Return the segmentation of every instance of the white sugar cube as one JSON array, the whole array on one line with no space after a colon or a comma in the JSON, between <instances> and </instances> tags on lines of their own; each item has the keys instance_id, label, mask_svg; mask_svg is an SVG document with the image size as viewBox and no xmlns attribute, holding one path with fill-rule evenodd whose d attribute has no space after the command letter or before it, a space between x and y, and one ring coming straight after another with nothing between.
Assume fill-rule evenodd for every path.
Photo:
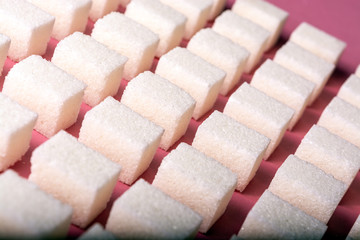
<instances>
[{"instance_id":1,"label":"white sugar cube","mask_svg":"<svg viewBox=\"0 0 360 240\"><path fill-rule=\"evenodd\" d=\"M249 85L248 83L244 82L230 97L225 107L223 112L246 126L253 129L269 138L271 141L265 153L264 158L266 161L269 157L279 144L283 137L292 117L294 114L294 110L286 105L267 95L261 91Z\"/></svg>"},{"instance_id":2,"label":"white sugar cube","mask_svg":"<svg viewBox=\"0 0 360 240\"><path fill-rule=\"evenodd\" d=\"M56 47L51 61L60 68L87 84L84 94L84 102L91 106L95 106L108 96L114 96L118 91L123 73L124 66L127 60L127 57L123 56L117 52L108 48L89 36L78 32L76 32L59 42Z\"/></svg>"},{"instance_id":3,"label":"white sugar cube","mask_svg":"<svg viewBox=\"0 0 360 240\"><path fill-rule=\"evenodd\" d=\"M180 88L169 81L151 72L147 71L140 74L130 82L129 82L122 95L121 102L143 116L160 126L165 130L160 142L160 147L166 151L178 140L185 134L191 119L195 106L195 100L190 95Z\"/></svg>"},{"instance_id":4,"label":"white sugar cube","mask_svg":"<svg viewBox=\"0 0 360 240\"><path fill-rule=\"evenodd\" d=\"M24 155L29 148L33 129L35 125L37 118L37 114L34 112L12 100L4 94L0 92L0 161L0 171L3 171L12 165Z\"/></svg>"},{"instance_id":5,"label":"white sugar cube","mask_svg":"<svg viewBox=\"0 0 360 240\"><path fill-rule=\"evenodd\" d=\"M210 228L224 212L232 196L236 186L237 178L236 174L211 157L207 156L186 143L180 143L177 148L169 153L163 160L153 181L153 185L159 188L176 200L188 206L203 217L203 221L200 227L199 231L203 233L207 232Z\"/></svg>"},{"instance_id":6,"label":"white sugar cube","mask_svg":"<svg viewBox=\"0 0 360 240\"><path fill-rule=\"evenodd\" d=\"M197 32L205 26L209 17L212 6L213 5L212 0L199 0L195 1L191 0L185 0L181 1L175 0L159 0L164 4L168 5L184 15L187 19L185 27L184 39L189 39Z\"/></svg>"},{"instance_id":7,"label":"white sugar cube","mask_svg":"<svg viewBox=\"0 0 360 240\"><path fill-rule=\"evenodd\" d=\"M164 131L161 127L148 120L130 109L113 98L109 97L98 105L87 112L82 123L79 135L79 141L97 151L123 167L118 180L130 185L148 168L152 160L159 145L161 137ZM102 137L98 138L100 132Z\"/></svg>"},{"instance_id":8,"label":"white sugar cube","mask_svg":"<svg viewBox=\"0 0 360 240\"><path fill-rule=\"evenodd\" d=\"M125 1L129 2L129 0L92 0L92 5L89 13L89 17L92 21L96 22L99 19L112 12L117 10L120 3L124 2Z\"/></svg>"},{"instance_id":9,"label":"white sugar cube","mask_svg":"<svg viewBox=\"0 0 360 240\"><path fill-rule=\"evenodd\" d=\"M355 74L355 75L359 77L360 79L360 63L356 69Z\"/></svg>"},{"instance_id":10,"label":"white sugar cube","mask_svg":"<svg viewBox=\"0 0 360 240\"><path fill-rule=\"evenodd\" d=\"M295 153L295 155L301 159L311 163L318 167L335 178L346 183L349 187L360 168L360 149L347 141L331 133L326 129L317 125L313 125L311 129L306 134L302 140Z\"/></svg>"},{"instance_id":11,"label":"white sugar cube","mask_svg":"<svg viewBox=\"0 0 360 240\"><path fill-rule=\"evenodd\" d=\"M192 53L188 49L177 47L161 57L158 63L155 73L167 79L187 92L195 99L196 103L195 109L192 117L196 120L198 119L211 109L215 103L224 79L227 74L222 70L209 63L200 57Z\"/></svg>"},{"instance_id":12,"label":"white sugar cube","mask_svg":"<svg viewBox=\"0 0 360 240\"><path fill-rule=\"evenodd\" d=\"M4 85L2 91L11 98L38 114L38 119L35 126L35 130L48 137L53 135L62 129L66 129L76 122L80 108L84 92L85 84L65 72L46 60L37 55L33 55L16 64L9 72L5 79Z\"/></svg>"},{"instance_id":13,"label":"white sugar cube","mask_svg":"<svg viewBox=\"0 0 360 240\"><path fill-rule=\"evenodd\" d=\"M355 145L360 148L360 109L347 102L343 100L338 97L334 97L330 103L326 107L322 113L318 121L318 125L327 128L331 132L341 137Z\"/></svg>"},{"instance_id":14,"label":"white sugar cube","mask_svg":"<svg viewBox=\"0 0 360 240\"><path fill-rule=\"evenodd\" d=\"M77 141L77 139L66 132L62 130L34 150L31 157L31 173L28 179L36 184L42 189L63 202L68 204L73 207L72 223L83 228L93 221L96 216L104 210L110 198L118 178L121 167L97 152Z\"/></svg>"},{"instance_id":15,"label":"white sugar cube","mask_svg":"<svg viewBox=\"0 0 360 240\"><path fill-rule=\"evenodd\" d=\"M11 41L10 47L8 55L13 61L19 61L31 55L36 54L41 55L46 52L47 44L50 39L50 37L56 18L35 6L25 0L0 0L0 32L10 37Z\"/></svg>"},{"instance_id":16,"label":"white sugar cube","mask_svg":"<svg viewBox=\"0 0 360 240\"><path fill-rule=\"evenodd\" d=\"M187 19L184 15L172 8L164 4L157 0L132 0L127 6L125 13L125 17L126 16L132 19L145 26L151 30L159 36L160 40L155 56L159 57L166 53L170 50L179 45L184 35L185 31L185 26Z\"/></svg>"},{"instance_id":17,"label":"white sugar cube","mask_svg":"<svg viewBox=\"0 0 360 240\"><path fill-rule=\"evenodd\" d=\"M265 190L248 214L239 232L238 236L242 239L318 239L320 240L323 236L327 228L326 224L307 214L298 208L288 203L272 193L268 190Z\"/></svg>"},{"instance_id":18,"label":"white sugar cube","mask_svg":"<svg viewBox=\"0 0 360 240\"><path fill-rule=\"evenodd\" d=\"M269 31L271 34L266 44L265 50L268 50L275 45L280 35L284 25L287 19L289 14L285 11L274 5L266 1L260 0L237 0L232 7L232 11L241 16L248 19L261 26L265 29Z\"/></svg>"},{"instance_id":19,"label":"white sugar cube","mask_svg":"<svg viewBox=\"0 0 360 240\"><path fill-rule=\"evenodd\" d=\"M23 178L12 170L8 170L0 175L0 239L44 239L65 238L69 230L72 213L72 208L68 205L61 202L40 189L39 187Z\"/></svg>"},{"instance_id":20,"label":"white sugar cube","mask_svg":"<svg viewBox=\"0 0 360 240\"><path fill-rule=\"evenodd\" d=\"M259 133L243 125L235 120L220 112L215 111L198 127L192 146L209 156L215 159L237 174L237 183L236 190L243 191L255 175L259 167L266 149L270 142L270 139Z\"/></svg>"},{"instance_id":21,"label":"white sugar cube","mask_svg":"<svg viewBox=\"0 0 360 240\"><path fill-rule=\"evenodd\" d=\"M111 232L107 231L103 228L101 224L97 223L95 223L85 232L76 240L103 240L105 239L108 240L115 240L117 239Z\"/></svg>"},{"instance_id":22,"label":"white sugar cube","mask_svg":"<svg viewBox=\"0 0 360 240\"><path fill-rule=\"evenodd\" d=\"M4 65L7 58L8 51L10 46L10 38L7 37L7 36L0 33L0 76L1 76Z\"/></svg>"},{"instance_id":23,"label":"white sugar cube","mask_svg":"<svg viewBox=\"0 0 360 240\"><path fill-rule=\"evenodd\" d=\"M239 82L249 56L249 53L246 49L235 43L232 40L217 33L211 28L201 29L196 35L192 37L187 46L187 49L191 52L201 57L210 63L225 71L226 75L223 83L220 89L220 94L225 95Z\"/></svg>"},{"instance_id":24,"label":"white sugar cube","mask_svg":"<svg viewBox=\"0 0 360 240\"><path fill-rule=\"evenodd\" d=\"M223 11L226 6L227 0L212 0L213 3L212 4L211 12L210 13L209 20L213 20L214 19Z\"/></svg>"},{"instance_id":25,"label":"white sugar cube","mask_svg":"<svg viewBox=\"0 0 360 240\"><path fill-rule=\"evenodd\" d=\"M360 108L360 78L353 74L352 73L342 85L339 90L337 94L337 96L346 101L359 108Z\"/></svg>"},{"instance_id":26,"label":"white sugar cube","mask_svg":"<svg viewBox=\"0 0 360 240\"><path fill-rule=\"evenodd\" d=\"M142 179L140 179L129 189L114 202L106 225L106 229L114 233L119 239L187 239L194 238L202 221L202 217L190 208L168 196L160 190Z\"/></svg>"},{"instance_id":27,"label":"white sugar cube","mask_svg":"<svg viewBox=\"0 0 360 240\"><path fill-rule=\"evenodd\" d=\"M220 15L220 16L216 18L213 26L213 30L220 34L225 36L229 38L236 43L246 48L250 53L249 58L245 67L245 72L250 73L259 62L265 50L265 47L271 33L260 26L245 18L244 18L229 10L227 10Z\"/></svg>"},{"instance_id":28,"label":"white sugar cube","mask_svg":"<svg viewBox=\"0 0 360 240\"><path fill-rule=\"evenodd\" d=\"M124 68L124 79L130 80L145 70L149 70L152 65L155 54L159 41L159 37L149 29L142 25L117 12L113 12L98 20L95 24L91 36L98 41L128 58L128 60Z\"/></svg>"},{"instance_id":29,"label":"white sugar cube","mask_svg":"<svg viewBox=\"0 0 360 240\"><path fill-rule=\"evenodd\" d=\"M309 104L312 104L314 101L320 94L328 80L334 69L335 65L315 55L296 44L289 41L285 44L277 51L273 60L277 63L310 81L316 84L315 88L310 98Z\"/></svg>"},{"instance_id":30,"label":"white sugar cube","mask_svg":"<svg viewBox=\"0 0 360 240\"><path fill-rule=\"evenodd\" d=\"M326 224L329 220L346 191L347 189L347 185L341 181L326 173L319 168L310 163L300 159L293 155L289 155L287 158L277 171L269 186L269 190L273 193L294 206L299 208L308 214Z\"/></svg>"},{"instance_id":31,"label":"white sugar cube","mask_svg":"<svg viewBox=\"0 0 360 240\"><path fill-rule=\"evenodd\" d=\"M88 17L92 2L91 0L75 0L77 1L69 0L64 0L60 1L56 0L27 0L31 3L48 13L55 17L55 21L51 36L56 39L60 40L69 35L77 31L84 32L88 21Z\"/></svg>"},{"instance_id":32,"label":"white sugar cube","mask_svg":"<svg viewBox=\"0 0 360 240\"><path fill-rule=\"evenodd\" d=\"M315 87L314 83L287 69L269 59L267 59L255 72L251 81L251 85L267 94L268 96L272 97L290 107L294 109L295 113L292 118L287 129L291 130L299 120L308 104L311 94Z\"/></svg>"},{"instance_id":33,"label":"white sugar cube","mask_svg":"<svg viewBox=\"0 0 360 240\"><path fill-rule=\"evenodd\" d=\"M347 236L346 240L355 240L359 239L360 233L360 215L359 215L356 220Z\"/></svg>"},{"instance_id":34,"label":"white sugar cube","mask_svg":"<svg viewBox=\"0 0 360 240\"><path fill-rule=\"evenodd\" d=\"M346 43L339 39L310 24L305 22L303 22L297 26L290 36L289 40L297 44L305 49L322 58L331 63L336 64L340 57L346 46Z\"/></svg>"}]
</instances>

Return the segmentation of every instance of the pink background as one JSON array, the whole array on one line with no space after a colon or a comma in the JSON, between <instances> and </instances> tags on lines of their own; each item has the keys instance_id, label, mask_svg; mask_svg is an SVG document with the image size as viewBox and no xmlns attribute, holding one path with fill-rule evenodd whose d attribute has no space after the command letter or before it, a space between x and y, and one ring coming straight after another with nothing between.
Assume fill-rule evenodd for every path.
<instances>
[{"instance_id":1,"label":"pink background","mask_svg":"<svg viewBox=\"0 0 360 240\"><path fill-rule=\"evenodd\" d=\"M281 38L276 46L264 55L262 62L267 58L272 58L277 49L287 40L290 34L300 22L306 21L345 41L348 45L335 71L318 99L309 107L305 111L301 119L291 132L287 131L282 141L268 161L263 161L256 175L243 193L235 192L224 214L206 234L198 234L197 238L208 239L229 239L231 235L237 234L250 209L268 186L276 171L289 154L294 153L302 138L312 125L316 123L323 109L336 94L339 88L349 75L354 72L356 67L360 62L360 34L359 30L360 18L360 0L268 0L276 5L290 13ZM345 238L360 211L360 174L358 173L353 183L335 211L328 224L329 228L323 239ZM30 172L30 159L32 150L47 139L34 130L30 149L24 157L16 164L12 168L26 178ZM163 158L168 152L158 149L153 161L148 170L141 176L151 183ZM107 208L95 221L105 224L113 202L129 187L119 182L116 187ZM198 121L191 120L188 130L185 135L179 142L183 141L191 144L197 128L201 123L212 111ZM77 137L85 113L91 108L83 103L77 123L66 130ZM228 96L219 96L213 109L222 111L231 92ZM5 65L3 75L0 79L0 89L2 89L4 78L14 63L8 59ZM49 44L45 58L50 60L57 41L52 39ZM83 230L71 225L69 237L79 236ZM122 81L121 87L115 99L120 100L127 81ZM245 81L250 82L252 74L242 76L241 82ZM86 33L91 33L93 23L89 21ZM156 66L157 60L154 60L153 71ZM181 45L186 46L186 41ZM229 7L233 1L229 1ZM177 147L176 143L172 149Z\"/></svg>"}]
</instances>

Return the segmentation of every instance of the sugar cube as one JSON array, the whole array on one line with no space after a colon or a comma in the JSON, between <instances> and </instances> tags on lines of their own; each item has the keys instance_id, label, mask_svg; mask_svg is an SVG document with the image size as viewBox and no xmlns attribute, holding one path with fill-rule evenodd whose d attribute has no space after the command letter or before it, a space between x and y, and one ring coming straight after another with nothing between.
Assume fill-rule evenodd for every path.
<instances>
[{"instance_id":1,"label":"sugar cube","mask_svg":"<svg viewBox=\"0 0 360 240\"><path fill-rule=\"evenodd\" d=\"M249 85L248 83L244 82L230 97L225 107L223 112L246 126L268 137L271 141L264 155L266 161L279 144L289 124L291 119L294 114L294 110L286 105L267 95L261 91Z\"/></svg>"},{"instance_id":2,"label":"sugar cube","mask_svg":"<svg viewBox=\"0 0 360 240\"><path fill-rule=\"evenodd\" d=\"M106 225L106 229L112 232L121 239L189 239L195 237L196 234L202 221L202 217L197 213L185 205L173 199L154 186L141 179L140 179L114 202Z\"/></svg>"},{"instance_id":3,"label":"sugar cube","mask_svg":"<svg viewBox=\"0 0 360 240\"><path fill-rule=\"evenodd\" d=\"M125 2L127 1L128 2L131 0L92 0L92 5L89 13L89 17L92 21L96 22L99 19L112 12L117 10L119 5L120 4Z\"/></svg>"},{"instance_id":4,"label":"sugar cube","mask_svg":"<svg viewBox=\"0 0 360 240\"><path fill-rule=\"evenodd\" d=\"M51 61L57 66L72 75L86 84L88 85L85 90L83 99L85 103L91 106L95 106L108 96L114 96L118 91L122 77L124 66L127 60L127 57L123 56L117 52L108 48L89 36L79 32L75 32L58 43L56 47Z\"/></svg>"},{"instance_id":5,"label":"sugar cube","mask_svg":"<svg viewBox=\"0 0 360 240\"><path fill-rule=\"evenodd\" d=\"M118 12L112 12L96 22L93 29L91 36L96 40L123 55L129 58L124 68L124 79L130 80L145 70L149 70L152 65L155 54L159 41L159 37L149 29Z\"/></svg>"},{"instance_id":6,"label":"sugar cube","mask_svg":"<svg viewBox=\"0 0 360 240\"><path fill-rule=\"evenodd\" d=\"M358 77L354 74L351 74L347 79L342 85L339 90L337 94L337 96L346 101L359 108L360 108L360 77Z\"/></svg>"},{"instance_id":7,"label":"sugar cube","mask_svg":"<svg viewBox=\"0 0 360 240\"><path fill-rule=\"evenodd\" d=\"M335 65L315 55L296 44L290 41L285 44L277 51L273 60L277 63L310 81L316 84L315 88L311 95L309 105L313 103L315 99L319 96L335 67Z\"/></svg>"},{"instance_id":8,"label":"sugar cube","mask_svg":"<svg viewBox=\"0 0 360 240\"><path fill-rule=\"evenodd\" d=\"M0 172L3 171L13 164L18 160L26 153L29 148L33 129L35 125L37 118L37 114L25 107L12 100L4 94L0 92L0 161Z\"/></svg>"},{"instance_id":9,"label":"sugar cube","mask_svg":"<svg viewBox=\"0 0 360 240\"><path fill-rule=\"evenodd\" d=\"M360 233L360 215L359 215L356 220L347 236L346 240L355 240L359 239Z\"/></svg>"},{"instance_id":10,"label":"sugar cube","mask_svg":"<svg viewBox=\"0 0 360 240\"><path fill-rule=\"evenodd\" d=\"M209 20L213 20L214 19L223 11L226 6L227 1L225 0L213 0L212 3L213 1L212 5L213 3L211 10L209 18Z\"/></svg>"},{"instance_id":11,"label":"sugar cube","mask_svg":"<svg viewBox=\"0 0 360 240\"><path fill-rule=\"evenodd\" d=\"M50 62L36 55L32 55L18 63L11 69L5 79L2 91L11 98L38 114L38 119L35 125L35 130L48 137L53 135L62 129L66 129L76 122L80 108L84 91L85 84L78 80L76 78L60 69Z\"/></svg>"},{"instance_id":12,"label":"sugar cube","mask_svg":"<svg viewBox=\"0 0 360 240\"><path fill-rule=\"evenodd\" d=\"M203 233L207 232L210 228L224 212L231 198L236 186L237 178L236 174L211 157L207 156L186 143L181 142L175 150L171 151L162 161L154 180L152 184L176 200L181 202L200 214L204 218L199 230Z\"/></svg>"},{"instance_id":13,"label":"sugar cube","mask_svg":"<svg viewBox=\"0 0 360 240\"><path fill-rule=\"evenodd\" d=\"M244 18L229 10L227 10L220 15L220 16L216 18L213 26L213 30L220 34L225 36L229 38L236 43L246 48L250 53L247 63L245 67L245 72L247 73L251 72L254 68L260 61L265 49L266 44L271 33L260 26L245 18Z\"/></svg>"},{"instance_id":14,"label":"sugar cube","mask_svg":"<svg viewBox=\"0 0 360 240\"><path fill-rule=\"evenodd\" d=\"M37 184L40 188L49 193L59 200L72 206L74 210L72 218L72 223L84 229L98 214L104 210L111 196L113 190L118 179L121 167L94 150L77 141L77 139L63 130L62 130L42 144L33 151L31 158L31 173L28 179Z\"/></svg>"},{"instance_id":15,"label":"sugar cube","mask_svg":"<svg viewBox=\"0 0 360 240\"><path fill-rule=\"evenodd\" d=\"M275 45L282 31L284 25L287 19L289 14L284 10L266 1L260 0L237 0L232 7L232 11L241 16L250 20L259 25L270 32L270 36L266 44L265 50L268 50Z\"/></svg>"},{"instance_id":16,"label":"sugar cube","mask_svg":"<svg viewBox=\"0 0 360 240\"><path fill-rule=\"evenodd\" d=\"M52 32L51 36L56 39L60 40L69 35L77 31L84 32L88 21L88 17L92 2L91 0L75 0L77 1L69 0L64 0L60 1L56 0L28 0L29 2L55 17L55 21Z\"/></svg>"},{"instance_id":17,"label":"sugar cube","mask_svg":"<svg viewBox=\"0 0 360 240\"><path fill-rule=\"evenodd\" d=\"M224 95L228 94L229 91L233 89L235 85L239 82L249 56L249 52L244 48L230 40L230 39L219 34L210 28L200 30L196 35L192 37L188 43L187 48L189 51L201 57L210 63L225 71L226 75L223 83L220 89L220 94Z\"/></svg>"},{"instance_id":18,"label":"sugar cube","mask_svg":"<svg viewBox=\"0 0 360 240\"><path fill-rule=\"evenodd\" d=\"M170 81L186 91L195 99L196 103L195 109L192 116L196 121L212 108L215 103L224 79L227 74L222 70L209 63L200 57L192 53L185 48L177 47L161 57L156 68L155 73Z\"/></svg>"},{"instance_id":19,"label":"sugar cube","mask_svg":"<svg viewBox=\"0 0 360 240\"><path fill-rule=\"evenodd\" d=\"M336 64L340 57L346 46L345 42L337 38L314 26L306 22L301 22L295 29L291 34L289 40L297 44L305 49L322 58L331 63Z\"/></svg>"},{"instance_id":20,"label":"sugar cube","mask_svg":"<svg viewBox=\"0 0 360 240\"><path fill-rule=\"evenodd\" d=\"M305 212L283 200L269 191L270 190L265 190L248 214L239 232L238 236L242 239L318 239L320 240L323 236L327 228L326 224L307 214Z\"/></svg>"},{"instance_id":21,"label":"sugar cube","mask_svg":"<svg viewBox=\"0 0 360 240\"><path fill-rule=\"evenodd\" d=\"M187 19L184 15L172 8L164 4L157 0L131 0L126 9L125 14L128 17L147 27L159 36L160 40L159 44L156 51L156 56L159 57L166 53L170 50L179 45L184 35L185 31L185 26Z\"/></svg>"},{"instance_id":22,"label":"sugar cube","mask_svg":"<svg viewBox=\"0 0 360 240\"><path fill-rule=\"evenodd\" d=\"M36 185L19 176L14 170L8 170L0 174L0 239L44 239L65 238L70 226L70 222L72 214L72 209L69 205L65 204L43 191Z\"/></svg>"},{"instance_id":23,"label":"sugar cube","mask_svg":"<svg viewBox=\"0 0 360 240\"><path fill-rule=\"evenodd\" d=\"M294 109L295 112L289 124L288 129L291 130L299 120L308 104L310 96L315 87L314 83L285 68L269 59L267 59L255 72L251 81L251 86L252 86L262 91L271 97Z\"/></svg>"},{"instance_id":24,"label":"sugar cube","mask_svg":"<svg viewBox=\"0 0 360 240\"><path fill-rule=\"evenodd\" d=\"M195 100L190 95L180 88L169 81L149 71L140 74L130 82L128 84L124 91L120 102L129 107L133 110L160 126L165 130L160 142L160 148L167 150L178 140L185 134L191 119L195 106Z\"/></svg>"},{"instance_id":25,"label":"sugar cube","mask_svg":"<svg viewBox=\"0 0 360 240\"><path fill-rule=\"evenodd\" d=\"M269 190L274 194L317 219L326 224L329 220L346 191L348 185L336 179L311 163L304 161L293 155L289 155L288 157L277 171L269 186Z\"/></svg>"},{"instance_id":26,"label":"sugar cube","mask_svg":"<svg viewBox=\"0 0 360 240\"><path fill-rule=\"evenodd\" d=\"M159 0L164 4L168 5L184 15L187 19L185 26L185 30L184 37L185 39L189 39L197 32L205 26L209 17L213 2L212 0L199 0L195 1L191 0L175 1L177 0Z\"/></svg>"},{"instance_id":27,"label":"sugar cube","mask_svg":"<svg viewBox=\"0 0 360 240\"><path fill-rule=\"evenodd\" d=\"M45 53L55 21L55 17L47 13L25 0L0 0L0 32L10 37L11 41L8 56L15 61L19 61L31 55L36 54L41 55Z\"/></svg>"},{"instance_id":28,"label":"sugar cube","mask_svg":"<svg viewBox=\"0 0 360 240\"><path fill-rule=\"evenodd\" d=\"M311 163L318 167L335 178L346 183L349 187L360 168L360 149L347 141L333 134L323 127L314 124L311 129L306 134L302 140L295 153L295 155L301 159Z\"/></svg>"},{"instance_id":29,"label":"sugar cube","mask_svg":"<svg viewBox=\"0 0 360 240\"><path fill-rule=\"evenodd\" d=\"M328 129L331 132L341 137L355 145L360 148L360 109L345 101L340 98L335 96L331 101L326 107L322 113L319 119L317 124Z\"/></svg>"},{"instance_id":30,"label":"sugar cube","mask_svg":"<svg viewBox=\"0 0 360 240\"><path fill-rule=\"evenodd\" d=\"M360 77L360 63L356 69L355 74L356 76Z\"/></svg>"},{"instance_id":31,"label":"sugar cube","mask_svg":"<svg viewBox=\"0 0 360 240\"><path fill-rule=\"evenodd\" d=\"M2 72L7 56L10 45L10 38L5 35L4 35L0 33L0 77L2 73Z\"/></svg>"},{"instance_id":32,"label":"sugar cube","mask_svg":"<svg viewBox=\"0 0 360 240\"><path fill-rule=\"evenodd\" d=\"M117 238L110 232L104 229L101 224L97 223L95 223L85 232L76 240L103 240L105 239L108 240L116 240Z\"/></svg>"},{"instance_id":33,"label":"sugar cube","mask_svg":"<svg viewBox=\"0 0 360 240\"><path fill-rule=\"evenodd\" d=\"M145 118L140 115L111 97L109 97L86 113L79 134L79 141L97 151L123 167L118 180L130 185L148 168L152 160L159 145L164 129ZM101 132L101 138L98 137Z\"/></svg>"},{"instance_id":34,"label":"sugar cube","mask_svg":"<svg viewBox=\"0 0 360 240\"><path fill-rule=\"evenodd\" d=\"M198 128L194 139L192 145L194 147L208 156L213 158L220 162L231 170L237 174L237 184L236 189L242 192L255 175L259 167L266 149L270 142L270 139L259 133L243 125L235 120L220 112L214 111Z\"/></svg>"}]
</instances>

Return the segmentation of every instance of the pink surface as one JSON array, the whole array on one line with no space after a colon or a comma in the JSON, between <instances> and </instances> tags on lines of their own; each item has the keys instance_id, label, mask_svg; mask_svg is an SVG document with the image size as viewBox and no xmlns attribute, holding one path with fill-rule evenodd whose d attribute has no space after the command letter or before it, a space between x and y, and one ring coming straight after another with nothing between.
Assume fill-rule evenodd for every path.
<instances>
[{"instance_id":1,"label":"pink surface","mask_svg":"<svg viewBox=\"0 0 360 240\"><path fill-rule=\"evenodd\" d=\"M268 161L263 161L256 175L243 193L235 192L224 214L206 234L198 234L196 238L205 239L229 239L231 235L237 234L250 209L268 186L276 171L288 155L294 153L302 138L314 123L315 124L324 108L336 94L340 86L360 62L360 33L358 27L360 20L360 0L299 0L295 1L283 0L268 0L276 5L288 11L290 14L282 35L283 37L279 42L276 47L264 55L263 59L272 58L277 49L283 44L296 26L302 21L306 21L345 41L348 45L335 71L320 96L311 107L306 109L301 119L291 132L287 131L282 141ZM360 211L360 174L358 174L330 220L324 239L345 238ZM26 178L30 172L30 159L32 151L39 145L47 139L34 130L30 149L22 159L16 164L12 168ZM119 182L116 186L107 208L95 221L104 225L114 200L130 187ZM151 183L163 158L168 152L158 149L153 161L148 170L141 176ZM198 121L192 120L184 137L180 140L191 144L197 128L201 123L211 112ZM77 122L71 127L67 131L77 137L85 113L91 108L83 103ZM219 96L213 109L222 111L231 92L227 97ZM0 79L0 89L2 89L4 78L14 63L8 59L5 65L3 75ZM51 39L45 58L50 59L58 41ZM79 236L84 231L72 225L68 237ZM115 99L120 99L127 82L123 81ZM252 75L244 75L241 80L250 82ZM86 34L90 34L93 23L89 22ZM155 59L153 69L155 69L157 61ZM177 143L172 149L176 147Z\"/></svg>"}]
</instances>

